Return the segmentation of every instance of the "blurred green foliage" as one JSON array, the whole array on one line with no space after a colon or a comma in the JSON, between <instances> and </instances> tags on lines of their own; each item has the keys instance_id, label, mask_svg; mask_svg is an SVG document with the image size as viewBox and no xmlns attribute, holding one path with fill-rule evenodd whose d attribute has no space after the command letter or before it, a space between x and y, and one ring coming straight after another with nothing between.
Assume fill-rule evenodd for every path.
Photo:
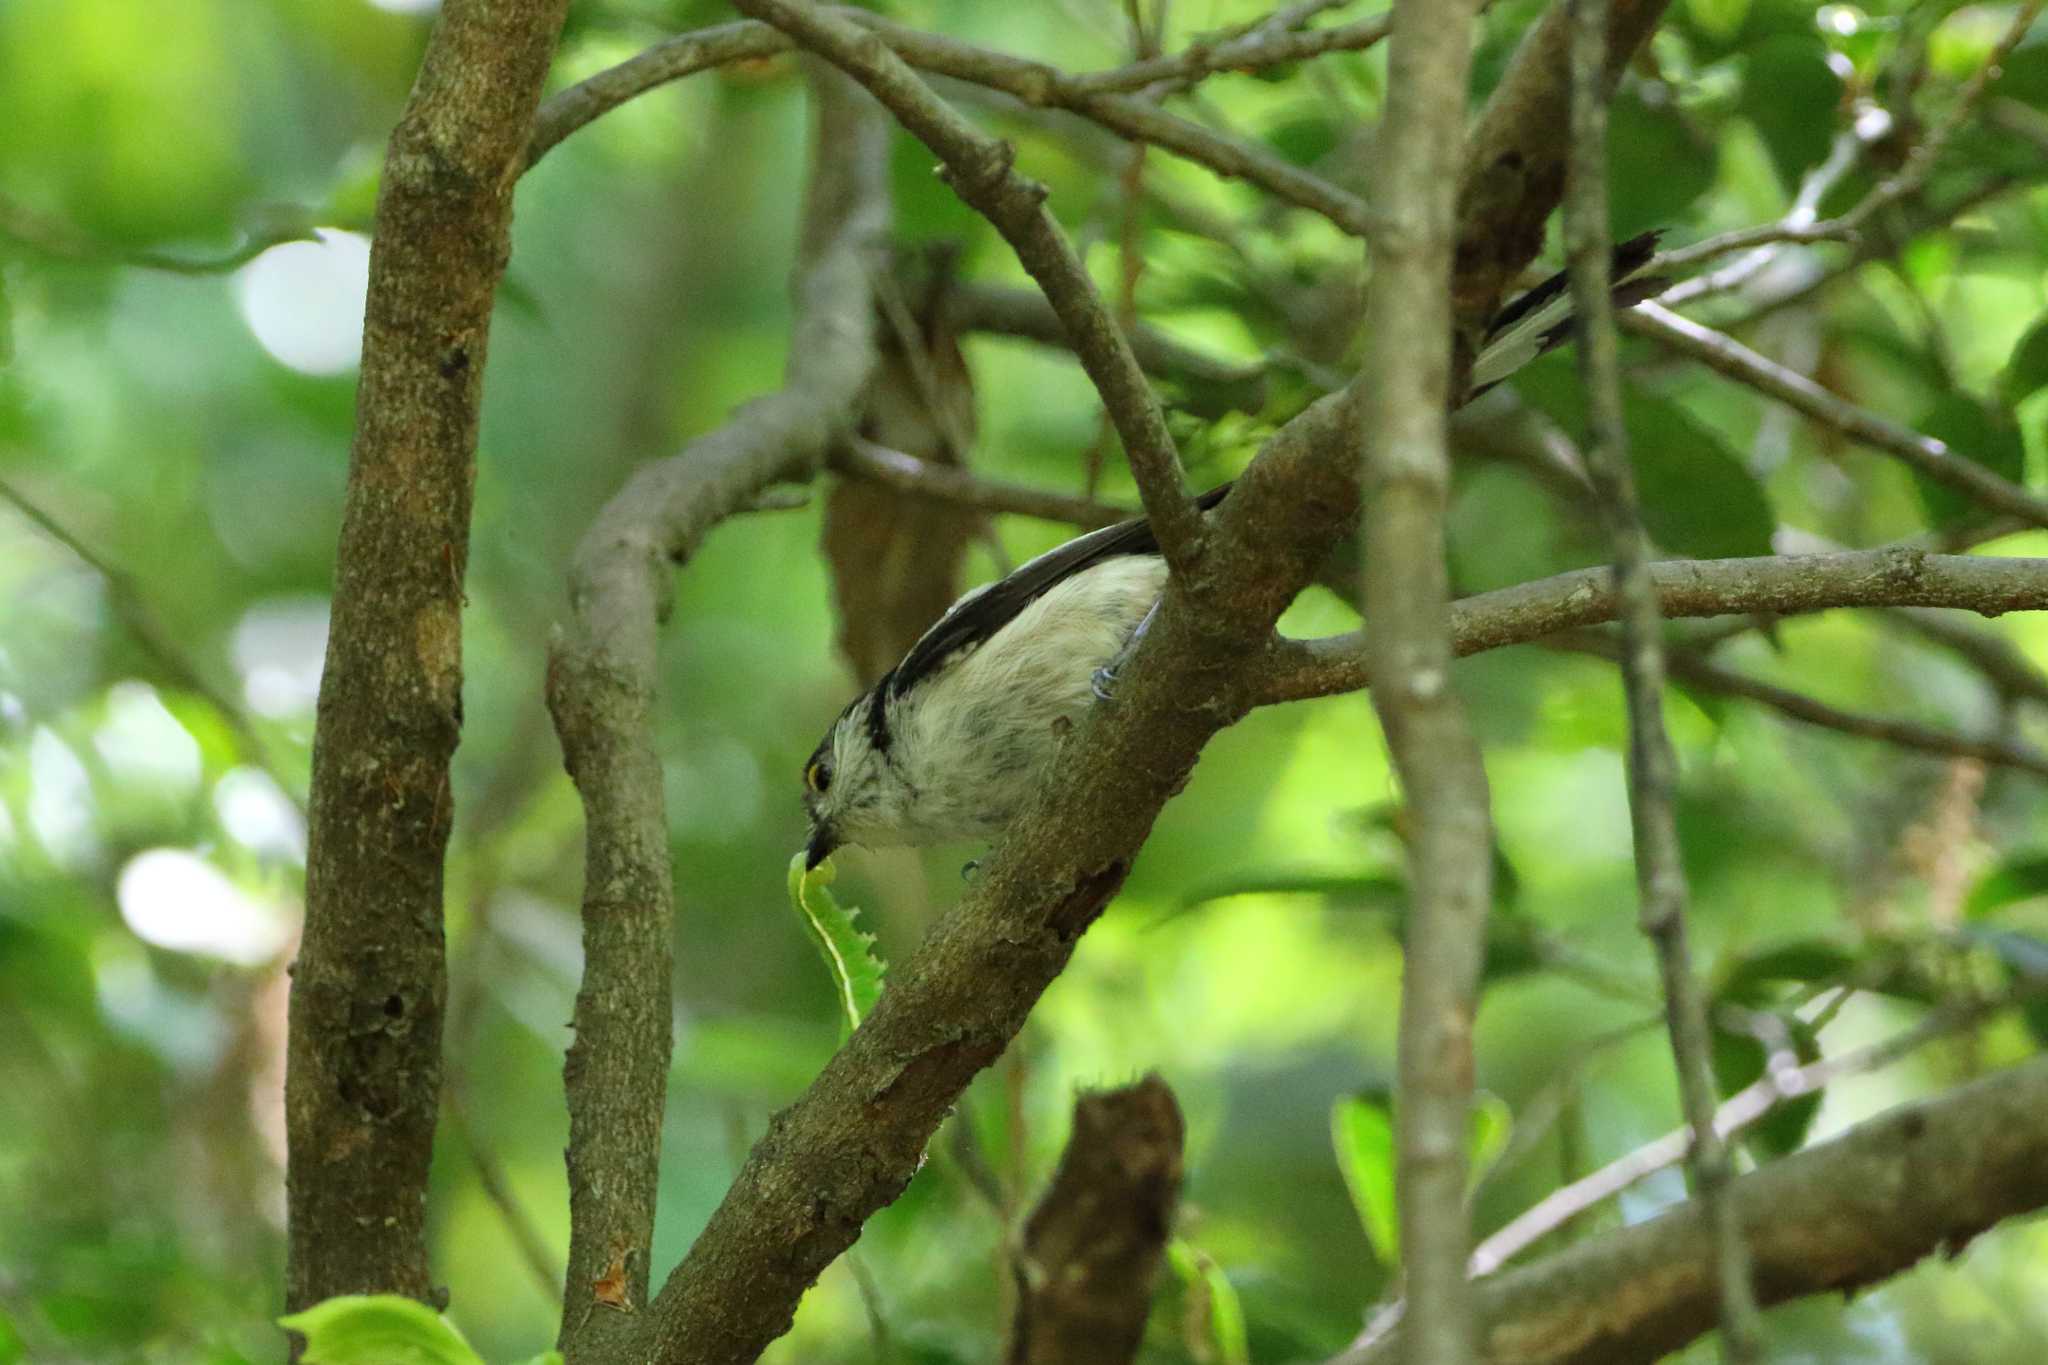
<instances>
[{"instance_id":1,"label":"blurred green foliage","mask_svg":"<svg viewBox=\"0 0 2048 1365\"><path fill-rule=\"evenodd\" d=\"M351 423L352 372L293 370L277 357L354 330L341 248L293 243L260 272L141 269L142 254L203 266L305 226L366 231L381 144L413 76L429 19L368 4L184 0L173 19L139 0L14 0L1 6L0 481L101 561L92 565L15 502L0 503L0 1360L271 1360L279 1348L283 974L302 890L307 745ZM1360 696L1259 713L1221 736L1017 1046L970 1094L918 1180L860 1239L871 1303L843 1264L827 1272L771 1360L985 1361L996 1350L1007 1231L1052 1170L1074 1090L1160 1070L1189 1117L1187 1199L1145 1358L1159 1362L1312 1359L1348 1341L1391 1277L1356 1215L1331 1137L1332 1104L1390 1083L1404 892L1400 811L1371 709ZM486 1187L502 1185L558 1263L566 1238L560 1064L579 963L580 814L539 701L544 646L576 535L637 462L673 451L781 377L805 115L792 63L778 60L657 90L564 143L520 187L515 254L493 337L480 459L450 890L449 1096L432 1200L434 1258L460 1329L488 1360L524 1359L552 1339L554 1308ZM1718 1001L1780 1021L1802 1060L1892 1033L1937 1004L2048 971L2039 781L1891 751L1691 690L1671 696L1699 958ZM815 509L748 516L719 531L684 573L664 643L661 735L678 891L677 1038L655 1272L681 1256L747 1147L835 1046L834 990L783 899L782 866L802 837L798 767L853 685L834 656ZM1616 678L1604 662L1524 648L1469 660L1458 676L1489 750L1503 879L1478 1030L1479 1080L1513 1116L1504 1152L1475 1197L1482 1234L1569 1178L1672 1127L1677 1109L1634 908ZM1997 193L1743 327L1750 344L2036 488L2048 485L2048 205L2041 148L2010 129L2048 116L2048 27L2009 61L2000 122L1971 126L1929 185L1937 207L2003 179ZM1936 119L2009 20L2013 5L1680 0L1614 108L1616 230L1663 227L1675 243L1773 218L1866 102ZM965 98L1013 139L1112 294L1126 275L1115 244L1135 213L1138 309L1194 346L1273 367L1266 411L1184 422L1196 478L1221 479L1351 356L1357 249L1328 226L1154 152L1135 208L1120 189L1128 157L1077 125ZM1653 532L1672 554L1763 554L1778 527L1868 546L1970 515L1883 461L1720 380L1631 346L1630 424ZM2048 1351L2043 1228L2025 1223L1872 1293L1774 1312L1773 1350L1783 1358L2019 1362ZM1834 614L1731 637L1721 661L1844 706L2044 741L2040 717L1942 649L1870 615ZM1209 81L1198 113L1354 188L1367 189L1382 53ZM980 398L977 470L1073 490L1100 411L1070 358L979 334L965 342ZM1476 590L1599 561L1601 537L1582 504L1520 462L1462 460L1451 519L1458 584ZM2011 1015L1777 1116L1746 1151L1761 1160L2034 1049L2027 1020ZM901 0L897 18L1081 69L1128 56L1120 5ZM842 859L893 961L955 894L967 849ZM1017 265L899 138L893 161L900 238L957 243L965 277L1020 283ZM554 85L581 79L675 29L730 17L696 0L576 5ZM1576 428L1571 361L1556 356L1490 402ZM1486 16L1474 82L1483 95L1541 4L1502 0ZM1168 45L1262 12L1246 0L1173 5ZM1724 1029L1715 1055L1727 1088L1761 1075L1771 1040ZM1757 287L1786 290L1847 258L1828 245L1786 251ZM1903 143L1880 141L1825 204L1838 212L1896 166ZM1286 620L1301 635L1351 628L1350 608L1316 588ZM1012 561L1061 539L1061 528L1005 520L998 539ZM2021 616L1994 629L2048 667L2048 624ZM1622 1199L1631 1220L1681 1195L1673 1173ZM1841 985L1860 988L1820 1029L1810 1006ZM2039 533L1989 548L2042 554Z\"/></svg>"}]
</instances>

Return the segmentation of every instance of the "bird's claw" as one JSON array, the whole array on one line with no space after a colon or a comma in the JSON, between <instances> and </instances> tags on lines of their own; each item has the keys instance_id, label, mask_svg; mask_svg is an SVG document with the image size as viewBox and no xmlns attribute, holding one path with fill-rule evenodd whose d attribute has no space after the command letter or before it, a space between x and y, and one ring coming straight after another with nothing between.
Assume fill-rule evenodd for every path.
<instances>
[{"instance_id":1,"label":"bird's claw","mask_svg":"<svg viewBox=\"0 0 2048 1365\"><path fill-rule=\"evenodd\" d=\"M1104 665L1095 670L1091 679L1091 692L1097 701L1106 703L1114 701L1113 690L1117 677L1117 669L1115 665Z\"/></svg>"}]
</instances>

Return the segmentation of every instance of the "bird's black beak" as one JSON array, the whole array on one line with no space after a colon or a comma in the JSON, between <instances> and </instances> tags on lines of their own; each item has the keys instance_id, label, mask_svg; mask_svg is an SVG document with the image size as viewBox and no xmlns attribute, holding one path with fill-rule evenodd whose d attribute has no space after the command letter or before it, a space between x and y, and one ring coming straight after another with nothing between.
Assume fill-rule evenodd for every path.
<instances>
[{"instance_id":1,"label":"bird's black beak","mask_svg":"<svg viewBox=\"0 0 2048 1365\"><path fill-rule=\"evenodd\" d=\"M806 871L813 871L834 852L839 845L839 840L828 824L821 823L814 827L806 848Z\"/></svg>"}]
</instances>

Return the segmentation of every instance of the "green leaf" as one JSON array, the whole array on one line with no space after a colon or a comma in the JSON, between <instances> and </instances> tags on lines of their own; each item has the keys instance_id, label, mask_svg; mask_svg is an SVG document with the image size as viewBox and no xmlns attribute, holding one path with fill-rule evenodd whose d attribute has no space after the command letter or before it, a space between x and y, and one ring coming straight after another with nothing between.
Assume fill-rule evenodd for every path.
<instances>
[{"instance_id":1,"label":"green leaf","mask_svg":"<svg viewBox=\"0 0 2048 1365\"><path fill-rule=\"evenodd\" d=\"M1677 403L1628 395L1623 403L1631 457L1646 529L1657 544L1674 553L1699 558L1748 557L1770 555L1775 518L1760 482L1714 433L1697 423Z\"/></svg>"},{"instance_id":2,"label":"green leaf","mask_svg":"<svg viewBox=\"0 0 2048 1365\"><path fill-rule=\"evenodd\" d=\"M1713 186L1716 174L1715 149L1703 143L1674 106L1652 108L1625 92L1612 101L1609 139L1612 229L1617 239L1679 220L1692 203Z\"/></svg>"},{"instance_id":3,"label":"green leaf","mask_svg":"<svg viewBox=\"0 0 2048 1365\"><path fill-rule=\"evenodd\" d=\"M1399 1264L1399 1233L1396 1182L1397 1157L1391 1092L1378 1088L1338 1098L1331 1112L1332 1143L1343 1180L1377 1260L1391 1272ZM1504 1100L1489 1092L1479 1091L1474 1094L1468 1141L1468 1188L1475 1188L1505 1150L1513 1127L1511 1110Z\"/></svg>"},{"instance_id":4,"label":"green leaf","mask_svg":"<svg viewBox=\"0 0 2048 1365\"><path fill-rule=\"evenodd\" d=\"M2017 426L2004 412L1990 408L1970 393L1955 391L1942 398L1918 425L1921 431L1947 445L1953 458L1978 464L2013 482L2024 479L2025 458L2024 443ZM1933 522L1946 525L1974 514L1978 505L1965 494L1915 472L1915 481L1923 504Z\"/></svg>"},{"instance_id":5,"label":"green leaf","mask_svg":"<svg viewBox=\"0 0 2048 1365\"><path fill-rule=\"evenodd\" d=\"M2033 323L2014 348L1999 382L2000 397L2008 407L2014 406L2048 384L2048 313Z\"/></svg>"},{"instance_id":6,"label":"green leaf","mask_svg":"<svg viewBox=\"0 0 2048 1365\"><path fill-rule=\"evenodd\" d=\"M1750 5L1749 0L1686 0L1685 15L1702 30L1724 41L1732 38L1740 32L1748 15Z\"/></svg>"},{"instance_id":7,"label":"green leaf","mask_svg":"<svg viewBox=\"0 0 2048 1365\"><path fill-rule=\"evenodd\" d=\"M1339 1097L1331 1109L1332 1142L1339 1168L1356 1212L1378 1262L1390 1270L1398 1266L1400 1258L1398 1216L1395 1188L1395 1144L1391 1097L1384 1091Z\"/></svg>"},{"instance_id":8,"label":"green leaf","mask_svg":"<svg viewBox=\"0 0 2048 1365\"><path fill-rule=\"evenodd\" d=\"M1339 143L1340 123L1327 112L1301 112L1288 117L1265 131L1264 140L1282 157L1293 164L1305 166L1312 165L1331 153Z\"/></svg>"},{"instance_id":9,"label":"green leaf","mask_svg":"<svg viewBox=\"0 0 2048 1365\"><path fill-rule=\"evenodd\" d=\"M303 1365L482 1365L481 1359L452 1325L431 1309L412 1299L396 1295L354 1295L331 1298L298 1313L279 1318L279 1325L306 1338Z\"/></svg>"},{"instance_id":10,"label":"green leaf","mask_svg":"<svg viewBox=\"0 0 2048 1365\"><path fill-rule=\"evenodd\" d=\"M1469 1166L1468 1187L1475 1188L1491 1169L1505 1150L1513 1130L1512 1112L1506 1101L1491 1092L1480 1090L1474 1093L1468 1154Z\"/></svg>"},{"instance_id":11,"label":"green leaf","mask_svg":"<svg viewBox=\"0 0 2048 1365\"><path fill-rule=\"evenodd\" d=\"M1963 906L1963 914L1970 919L1980 918L2012 904L2048 895L2048 853L2037 852L2007 859L1983 874L1972 888Z\"/></svg>"},{"instance_id":12,"label":"green leaf","mask_svg":"<svg viewBox=\"0 0 2048 1365\"><path fill-rule=\"evenodd\" d=\"M1231 1282L1215 1260L1183 1239L1176 1238L1168 1245L1168 1259L1188 1295L1198 1297L1205 1310L1199 1317L1206 1322L1208 1343L1190 1342L1197 1350L1192 1353L1222 1365L1249 1365L1250 1357L1247 1326L1242 1304ZM1191 1331L1197 1319L1190 1314Z\"/></svg>"},{"instance_id":13,"label":"green leaf","mask_svg":"<svg viewBox=\"0 0 2048 1365\"><path fill-rule=\"evenodd\" d=\"M564 1365L564 1356L558 1351L549 1350L524 1361L519 1365Z\"/></svg>"},{"instance_id":14,"label":"green leaf","mask_svg":"<svg viewBox=\"0 0 2048 1365\"><path fill-rule=\"evenodd\" d=\"M841 1020L841 1041L845 1041L880 996L886 966L873 950L874 937L856 928L857 908L840 904L827 888L835 873L830 862L809 873L804 869L805 855L801 850L791 860L788 873L789 897L831 975Z\"/></svg>"}]
</instances>

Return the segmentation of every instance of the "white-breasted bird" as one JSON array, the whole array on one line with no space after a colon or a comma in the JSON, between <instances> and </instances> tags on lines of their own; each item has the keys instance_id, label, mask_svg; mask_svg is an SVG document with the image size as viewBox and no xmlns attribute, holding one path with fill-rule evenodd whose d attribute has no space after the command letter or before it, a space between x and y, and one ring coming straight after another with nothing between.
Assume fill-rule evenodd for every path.
<instances>
[{"instance_id":1,"label":"white-breasted bird","mask_svg":"<svg viewBox=\"0 0 2048 1365\"><path fill-rule=\"evenodd\" d=\"M961 597L874 686L848 704L807 761L802 778L811 822L806 865L815 867L844 843L876 847L996 838L1014 818L1055 752L1060 732L1102 694L1098 674L1117 660L1160 597L1168 571L1148 521L1136 518L1077 537ZM1560 273L1518 297L1497 313L1473 366L1467 401L1570 336L1572 327L1567 279ZM1616 247L1613 266L1617 305L1634 304L1657 282L1640 278L1655 251L1656 234L1644 234ZM1202 494L1197 504L1206 512L1228 495L1228 483Z\"/></svg>"}]
</instances>

